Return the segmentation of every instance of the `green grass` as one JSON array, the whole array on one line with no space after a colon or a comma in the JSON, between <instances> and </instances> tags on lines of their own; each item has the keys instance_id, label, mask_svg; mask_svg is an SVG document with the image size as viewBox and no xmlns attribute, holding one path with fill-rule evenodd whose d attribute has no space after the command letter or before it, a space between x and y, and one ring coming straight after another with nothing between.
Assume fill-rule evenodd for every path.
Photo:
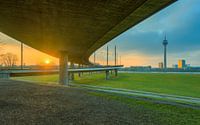
<instances>
[{"instance_id":1,"label":"green grass","mask_svg":"<svg viewBox=\"0 0 200 125\"><path fill-rule=\"evenodd\" d=\"M98 86L104 86L118 88L122 88L136 90L148 91L153 92L170 94L179 95L189 96L196 97L200 97L200 75L190 74L160 74L140 73L120 73L117 77L111 76L110 80L105 80L105 74L101 73L97 73L99 74L90 74L92 75L86 74L81 77L75 76L75 80L74 83L81 84L93 85ZM20 77L14 79L18 79L29 80L35 81L52 82L57 82L58 80L58 76L56 75L51 75L47 76L40 76Z\"/></svg>"},{"instance_id":2,"label":"green grass","mask_svg":"<svg viewBox=\"0 0 200 125\"><path fill-rule=\"evenodd\" d=\"M18 77L14 77L11 79L18 80L23 80L28 81L39 82L50 83L48 82L56 83L57 85L58 81L58 75L42 75L40 76L32 76Z\"/></svg>"},{"instance_id":3,"label":"green grass","mask_svg":"<svg viewBox=\"0 0 200 125\"><path fill-rule=\"evenodd\" d=\"M200 125L200 110L196 110L194 109L177 106L174 106L165 104L161 104L148 101L143 101L132 98L130 98L122 96L115 95L103 93L90 92L89 94L100 97L105 98L109 100L115 100L126 104L135 110L138 114L142 113L146 113L147 118L148 117L152 117L151 119L157 123L154 124L166 125L164 124L171 125ZM143 117L142 117L139 119L143 119Z\"/></svg>"},{"instance_id":4,"label":"green grass","mask_svg":"<svg viewBox=\"0 0 200 125\"><path fill-rule=\"evenodd\" d=\"M139 73L121 73L117 78L111 77L111 79L109 80L105 80L105 75L103 74L98 74L88 75L81 78L76 78L75 83L81 84L85 84L101 86L105 86L118 88L122 88L136 90L149 91L154 92L171 94L188 96L199 97L200 97L200 75L188 74L159 74Z\"/></svg>"}]
</instances>

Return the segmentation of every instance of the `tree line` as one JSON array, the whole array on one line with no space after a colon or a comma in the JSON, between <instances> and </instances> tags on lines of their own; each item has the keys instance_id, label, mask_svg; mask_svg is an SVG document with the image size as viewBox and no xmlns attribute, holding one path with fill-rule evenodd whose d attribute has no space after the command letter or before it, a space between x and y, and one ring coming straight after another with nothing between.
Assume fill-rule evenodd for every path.
<instances>
[{"instance_id":1,"label":"tree line","mask_svg":"<svg viewBox=\"0 0 200 125\"><path fill-rule=\"evenodd\" d=\"M0 66L2 67L11 68L15 66L16 66L16 64L18 60L18 58L16 54L10 53L3 53L5 54L0 54ZM6 44L4 42L0 41L0 52L2 52L3 48L3 46Z\"/></svg>"}]
</instances>

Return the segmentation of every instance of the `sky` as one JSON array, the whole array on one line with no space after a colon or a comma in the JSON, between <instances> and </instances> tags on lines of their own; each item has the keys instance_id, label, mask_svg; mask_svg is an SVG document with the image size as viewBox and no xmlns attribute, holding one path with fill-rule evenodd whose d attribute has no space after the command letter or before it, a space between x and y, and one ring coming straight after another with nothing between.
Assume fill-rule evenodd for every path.
<instances>
[{"instance_id":1,"label":"sky","mask_svg":"<svg viewBox=\"0 0 200 125\"><path fill-rule=\"evenodd\" d=\"M145 66L150 65L154 67L158 67L158 63L163 61L163 47L162 42L166 33L168 42L167 51L168 63L168 67L170 67L174 64L178 64L177 63L179 59L185 59L187 63L193 66L200 66L200 17L200 0L180 0L166 8L162 10L135 26L131 28L122 34L110 41L110 42L96 51L96 62L101 64L105 64L106 60L105 54L107 44L109 46L109 64L114 64L114 46L117 45L118 59L118 64L122 64L126 66ZM25 64L40 64L46 60L50 60L57 64L58 62L57 58L52 57L26 46L24 50L28 52L25 56ZM1 33L0 34L0 40L5 42L9 44L4 45L3 50L1 48L0 53L15 52L20 58L20 44L13 39ZM93 61L93 54L89 60Z\"/></svg>"},{"instance_id":2,"label":"sky","mask_svg":"<svg viewBox=\"0 0 200 125\"><path fill-rule=\"evenodd\" d=\"M114 45L117 45L118 51L119 56L121 56L121 63L127 66L135 65L136 66L146 65L150 65L154 67L158 67L158 62L163 62L163 49L162 42L164 38L165 34L166 34L168 42L169 43L167 47L168 67L171 67L172 65L177 63L179 59L185 59L187 63L193 66L200 66L200 5L200 0L180 0L175 3L164 9L132 28L122 34L114 39L109 43L107 44L114 53ZM103 53L106 49L106 45L100 49L96 52ZM102 58L100 53L99 56Z\"/></svg>"},{"instance_id":3,"label":"sky","mask_svg":"<svg viewBox=\"0 0 200 125\"><path fill-rule=\"evenodd\" d=\"M23 52L24 56L23 55L24 59L24 65L39 65L37 64L42 65L40 64L44 65L47 60L51 62L51 64L58 64L58 59L54 57L53 57L41 52L26 45L22 45L24 46L24 54ZM20 65L21 45L21 43L10 37L0 32L0 42L6 43L0 46L0 54L8 53L12 53L17 55L18 57L17 65Z\"/></svg>"}]
</instances>

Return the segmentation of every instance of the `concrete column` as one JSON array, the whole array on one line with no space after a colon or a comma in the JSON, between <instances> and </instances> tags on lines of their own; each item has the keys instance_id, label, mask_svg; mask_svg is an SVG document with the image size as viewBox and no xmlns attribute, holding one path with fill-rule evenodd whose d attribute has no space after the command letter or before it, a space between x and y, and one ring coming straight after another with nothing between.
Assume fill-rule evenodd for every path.
<instances>
[{"instance_id":1,"label":"concrete column","mask_svg":"<svg viewBox=\"0 0 200 125\"><path fill-rule=\"evenodd\" d=\"M115 47L115 67L117 64L117 55L116 44Z\"/></svg>"},{"instance_id":2,"label":"concrete column","mask_svg":"<svg viewBox=\"0 0 200 125\"><path fill-rule=\"evenodd\" d=\"M84 68L84 65L82 63L81 68ZM80 73L83 75L83 72Z\"/></svg>"},{"instance_id":3,"label":"concrete column","mask_svg":"<svg viewBox=\"0 0 200 125\"><path fill-rule=\"evenodd\" d=\"M69 85L69 81L68 70L68 56L67 52L63 51L61 53L60 51L59 66L59 83L62 85Z\"/></svg>"},{"instance_id":4,"label":"concrete column","mask_svg":"<svg viewBox=\"0 0 200 125\"><path fill-rule=\"evenodd\" d=\"M81 65L79 63L78 66L79 70L81 67ZM79 71L78 76L81 77L81 73Z\"/></svg>"},{"instance_id":5,"label":"concrete column","mask_svg":"<svg viewBox=\"0 0 200 125\"><path fill-rule=\"evenodd\" d=\"M106 80L110 79L109 78L109 70L106 70Z\"/></svg>"},{"instance_id":6,"label":"concrete column","mask_svg":"<svg viewBox=\"0 0 200 125\"><path fill-rule=\"evenodd\" d=\"M118 71L119 70L115 69L115 76L118 76Z\"/></svg>"},{"instance_id":7,"label":"concrete column","mask_svg":"<svg viewBox=\"0 0 200 125\"><path fill-rule=\"evenodd\" d=\"M108 62L109 50L109 49L107 45L107 61L106 59L107 63L107 67L108 66Z\"/></svg>"},{"instance_id":8,"label":"concrete column","mask_svg":"<svg viewBox=\"0 0 200 125\"><path fill-rule=\"evenodd\" d=\"M74 80L74 73L71 72L70 75L70 80ZM70 65L71 69L74 69L74 62L72 62L70 63L71 67Z\"/></svg>"}]
</instances>

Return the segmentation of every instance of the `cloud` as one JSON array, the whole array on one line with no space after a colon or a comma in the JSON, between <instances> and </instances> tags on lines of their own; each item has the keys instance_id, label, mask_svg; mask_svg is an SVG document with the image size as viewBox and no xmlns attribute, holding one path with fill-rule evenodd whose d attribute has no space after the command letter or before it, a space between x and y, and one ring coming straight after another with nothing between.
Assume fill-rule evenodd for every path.
<instances>
[{"instance_id":1,"label":"cloud","mask_svg":"<svg viewBox=\"0 0 200 125\"><path fill-rule=\"evenodd\" d=\"M169 42L168 48L168 52L172 54L175 53L180 53L188 51L195 51L200 49L200 42L199 44L200 38L200 20L200 7L199 9L200 1L198 0L191 0L193 1L185 0L180 0L173 5L165 9L144 21L116 38L112 40L113 43L118 44L120 51L133 52L137 52L149 55L159 55L163 50L162 42L164 37L164 33L168 34L167 35L167 38Z\"/></svg>"}]
</instances>

